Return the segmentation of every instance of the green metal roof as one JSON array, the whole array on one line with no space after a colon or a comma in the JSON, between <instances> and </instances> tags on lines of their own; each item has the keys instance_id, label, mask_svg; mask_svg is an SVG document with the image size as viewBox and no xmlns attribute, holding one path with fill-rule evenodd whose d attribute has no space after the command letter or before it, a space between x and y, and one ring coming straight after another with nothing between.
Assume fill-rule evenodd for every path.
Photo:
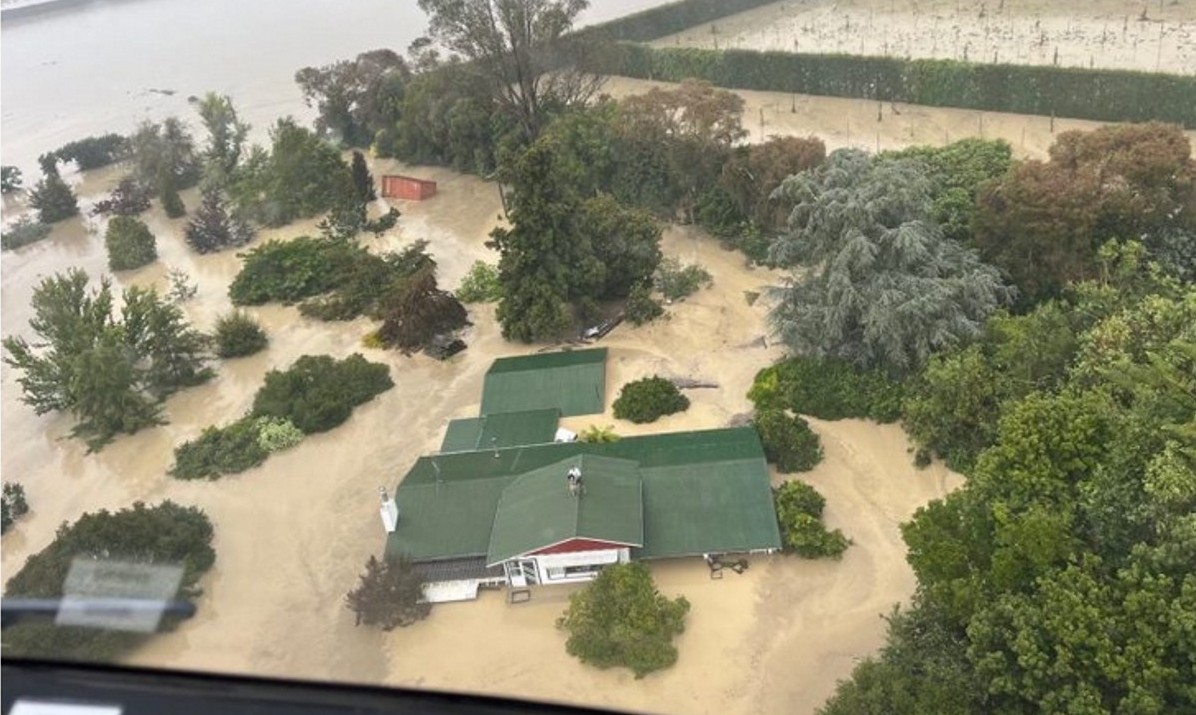
<instances>
[{"instance_id":1,"label":"green metal roof","mask_svg":"<svg viewBox=\"0 0 1196 715\"><path fill-rule=\"evenodd\" d=\"M388 537L387 554L405 553L418 560L487 554L503 490L518 477L580 455L613 458L637 463L643 484L643 548L636 555L645 559L706 553L781 548L767 468L757 432L751 427L629 437L610 444L558 443L500 449L496 458L493 450L444 454L420 458L398 486L396 497L400 510L398 529Z\"/></svg>"},{"instance_id":2,"label":"green metal roof","mask_svg":"<svg viewBox=\"0 0 1196 715\"><path fill-rule=\"evenodd\" d=\"M549 443L553 441L559 422L560 412L555 408L539 410L494 414L477 418L459 419L450 422L440 449L441 453L484 450L508 447Z\"/></svg>"},{"instance_id":3,"label":"green metal roof","mask_svg":"<svg viewBox=\"0 0 1196 715\"><path fill-rule=\"evenodd\" d=\"M780 538L767 467L763 459L747 459L698 465L663 467L644 471L644 546L635 553L636 558L646 559L780 548Z\"/></svg>"},{"instance_id":4,"label":"green metal roof","mask_svg":"<svg viewBox=\"0 0 1196 715\"><path fill-rule=\"evenodd\" d=\"M515 557L575 538L615 542L631 546L642 546L644 533L642 483L637 464L632 461L592 455L578 455L516 477L502 492L494 517L487 558L488 565L494 565ZM581 471L583 488L579 495L572 494L567 483L567 474L574 466Z\"/></svg>"},{"instance_id":5,"label":"green metal roof","mask_svg":"<svg viewBox=\"0 0 1196 715\"><path fill-rule=\"evenodd\" d=\"M606 348L595 348L583 350L572 350L549 353L544 353L496 359L493 363L487 374L494 374L551 369L590 364L605 364L608 352Z\"/></svg>"},{"instance_id":6,"label":"green metal roof","mask_svg":"<svg viewBox=\"0 0 1196 715\"><path fill-rule=\"evenodd\" d=\"M514 478L500 477L452 482L401 485L394 498L399 509L398 527L387 539L386 554L392 557L402 553L415 560L433 560L486 555L495 513L503 490Z\"/></svg>"},{"instance_id":7,"label":"green metal roof","mask_svg":"<svg viewBox=\"0 0 1196 715\"><path fill-rule=\"evenodd\" d=\"M607 352L605 348L542 354L499 359L494 362L485 377L481 409L483 415L555 408L564 416L569 416L602 413L605 408L605 363Z\"/></svg>"}]
</instances>

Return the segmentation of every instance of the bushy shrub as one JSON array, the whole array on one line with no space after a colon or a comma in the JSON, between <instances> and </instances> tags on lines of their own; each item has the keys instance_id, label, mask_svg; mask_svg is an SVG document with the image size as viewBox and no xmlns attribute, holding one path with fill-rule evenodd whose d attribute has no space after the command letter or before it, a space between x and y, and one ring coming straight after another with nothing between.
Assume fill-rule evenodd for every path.
<instances>
[{"instance_id":1,"label":"bushy shrub","mask_svg":"<svg viewBox=\"0 0 1196 715\"><path fill-rule=\"evenodd\" d=\"M699 265L689 265L683 266L676 258L665 258L661 262L655 276L655 284L667 300L678 300L694 293L701 288L710 286L713 282L711 275Z\"/></svg>"},{"instance_id":2,"label":"bushy shrub","mask_svg":"<svg viewBox=\"0 0 1196 715\"><path fill-rule=\"evenodd\" d=\"M502 296L498 267L477 260L472 266L456 292L456 296L462 303L486 303L498 301Z\"/></svg>"},{"instance_id":3,"label":"bushy shrub","mask_svg":"<svg viewBox=\"0 0 1196 715\"><path fill-rule=\"evenodd\" d=\"M900 416L904 391L901 384L893 381L879 371L860 371L844 361L798 357L786 360L759 372L748 395L758 411L781 409L829 420L849 418L866 418L884 423L896 421Z\"/></svg>"},{"instance_id":4,"label":"bushy shrub","mask_svg":"<svg viewBox=\"0 0 1196 715\"><path fill-rule=\"evenodd\" d=\"M55 171L44 176L34 187L30 193L30 204L38 213L38 218L41 223L50 224L75 216L79 213L76 197L71 189Z\"/></svg>"},{"instance_id":5,"label":"bushy shrub","mask_svg":"<svg viewBox=\"0 0 1196 715\"><path fill-rule=\"evenodd\" d=\"M157 260L156 240L145 223L133 217L118 215L109 221L105 236L105 243L107 251L109 268L114 271L135 269Z\"/></svg>"},{"instance_id":6,"label":"bushy shrub","mask_svg":"<svg viewBox=\"0 0 1196 715\"><path fill-rule=\"evenodd\" d=\"M51 227L30 217L23 217L17 221L6 231L0 237L0 247L4 250L12 250L44 239L51 233Z\"/></svg>"},{"instance_id":7,"label":"bushy shrub","mask_svg":"<svg viewBox=\"0 0 1196 715\"><path fill-rule=\"evenodd\" d=\"M582 431L579 436L579 441L586 443L612 443L619 440L620 436L615 433L613 425L604 426L592 425Z\"/></svg>"},{"instance_id":8,"label":"bushy shrub","mask_svg":"<svg viewBox=\"0 0 1196 715\"><path fill-rule=\"evenodd\" d=\"M171 475L180 479L214 479L226 474L235 474L259 465L268 457L268 451L259 444L259 428L254 419L244 418L224 427L207 427L197 439L186 442L175 449L175 464L170 471Z\"/></svg>"},{"instance_id":9,"label":"bushy shrub","mask_svg":"<svg viewBox=\"0 0 1196 715\"><path fill-rule=\"evenodd\" d=\"M397 209L391 207L387 212L376 219L364 221L363 230L372 233L377 236L395 227L401 215Z\"/></svg>"},{"instance_id":10,"label":"bushy shrub","mask_svg":"<svg viewBox=\"0 0 1196 715\"><path fill-rule=\"evenodd\" d=\"M662 416L687 410L690 403L688 398L681 394L677 387L667 380L658 376L654 376L627 383L622 389L619 396L613 404L615 418L630 420L635 423L651 423Z\"/></svg>"},{"instance_id":11,"label":"bushy shrub","mask_svg":"<svg viewBox=\"0 0 1196 715\"><path fill-rule=\"evenodd\" d=\"M285 450L298 445L304 438L304 433L288 420L274 417L263 417L255 419L255 423L258 430L258 445L268 453L272 453Z\"/></svg>"},{"instance_id":12,"label":"bushy shrub","mask_svg":"<svg viewBox=\"0 0 1196 715\"><path fill-rule=\"evenodd\" d=\"M652 297L651 286L646 284L638 284L631 289L625 307L626 318L633 324L637 326L650 322L662 316L664 312L662 304Z\"/></svg>"},{"instance_id":13,"label":"bushy shrub","mask_svg":"<svg viewBox=\"0 0 1196 715\"><path fill-rule=\"evenodd\" d=\"M252 240L254 233L249 224L238 216L228 211L225 200L218 191L210 190L204 193L201 205L185 228L184 235L187 243L197 252L203 254L214 252L227 248L245 245ZM173 216L168 209L167 214Z\"/></svg>"},{"instance_id":14,"label":"bushy shrub","mask_svg":"<svg viewBox=\"0 0 1196 715\"><path fill-rule=\"evenodd\" d=\"M133 177L126 177L120 181L109 197L98 202L92 208L91 215L102 215L133 216L148 210L151 206L151 193L149 189L141 185Z\"/></svg>"},{"instance_id":15,"label":"bushy shrub","mask_svg":"<svg viewBox=\"0 0 1196 715\"><path fill-rule=\"evenodd\" d=\"M4 482L0 494L0 534L7 532L16 520L29 511L23 487L20 483Z\"/></svg>"},{"instance_id":16,"label":"bushy shrub","mask_svg":"<svg viewBox=\"0 0 1196 715\"><path fill-rule=\"evenodd\" d=\"M787 473L808 471L822 461L823 452L819 437L810 428L807 422L799 416L792 416L780 410L771 409L758 412L753 422L759 433L767 460L775 465L780 472Z\"/></svg>"},{"instance_id":17,"label":"bushy shrub","mask_svg":"<svg viewBox=\"0 0 1196 715\"><path fill-rule=\"evenodd\" d=\"M13 193L21 189L23 184L23 178L21 170L14 166L5 165L0 167L0 193L6 194Z\"/></svg>"},{"instance_id":18,"label":"bushy shrub","mask_svg":"<svg viewBox=\"0 0 1196 715\"><path fill-rule=\"evenodd\" d=\"M434 267L428 267L403 280L385 301L380 308L384 322L376 333L385 345L397 348L407 354L428 346L435 337L451 333L467 325L467 310L450 292L440 290L437 285Z\"/></svg>"},{"instance_id":19,"label":"bushy shrub","mask_svg":"<svg viewBox=\"0 0 1196 715\"><path fill-rule=\"evenodd\" d=\"M828 531L820 519L825 506L825 499L811 486L797 480L789 480L773 490L778 522L785 550L806 558L830 557L838 559L851 543L840 530Z\"/></svg>"},{"instance_id":20,"label":"bushy shrub","mask_svg":"<svg viewBox=\"0 0 1196 715\"><path fill-rule=\"evenodd\" d=\"M5 598L60 599L63 595L68 572L76 559L93 559L101 555L105 560L178 565L184 570L174 599L192 601L202 595L197 582L214 564L215 553L211 545L213 534L212 524L203 512L194 507L184 507L168 501L150 507L138 501L130 508L113 513L105 510L84 514L75 523L61 525L51 545L28 559L19 572L8 581L5 590ZM11 656L107 662L126 654L154 636L128 631L60 625L31 618L4 630L5 657ZM178 619L167 616L159 626L160 631L173 629Z\"/></svg>"},{"instance_id":21,"label":"bushy shrub","mask_svg":"<svg viewBox=\"0 0 1196 715\"><path fill-rule=\"evenodd\" d=\"M657 590L647 567L641 562L610 564L586 588L571 595L568 609L557 622L557 627L569 633L566 651L583 662L603 669L611 667L627 667L633 671L637 679L675 663L678 655L672 640L684 631L684 621L691 604L683 597L668 599Z\"/></svg>"},{"instance_id":22,"label":"bushy shrub","mask_svg":"<svg viewBox=\"0 0 1196 715\"><path fill-rule=\"evenodd\" d=\"M217 355L222 358L231 358L251 355L265 348L268 342L267 334L252 317L239 311L235 311L218 319L214 335Z\"/></svg>"},{"instance_id":23,"label":"bushy shrub","mask_svg":"<svg viewBox=\"0 0 1196 715\"><path fill-rule=\"evenodd\" d=\"M368 362L358 353L339 361L329 356L303 356L285 371L273 370L266 375L264 384L255 397L251 414L255 417L270 416L288 420L306 434L327 431L345 422L356 407L394 386L387 365Z\"/></svg>"},{"instance_id":24,"label":"bushy shrub","mask_svg":"<svg viewBox=\"0 0 1196 715\"><path fill-rule=\"evenodd\" d=\"M352 259L356 247L350 244L305 236L286 241L272 240L245 253L241 270L230 285L229 295L235 305L259 305L269 302L293 303L331 290L335 285L336 277Z\"/></svg>"},{"instance_id":25,"label":"bushy shrub","mask_svg":"<svg viewBox=\"0 0 1196 715\"><path fill-rule=\"evenodd\" d=\"M361 574L358 587L346 595L346 605L356 615L356 625L380 626L385 632L398 627L406 627L426 618L431 610L431 604L422 600L424 581L416 566L408 559L378 559L371 555L367 561L365 574Z\"/></svg>"}]
</instances>

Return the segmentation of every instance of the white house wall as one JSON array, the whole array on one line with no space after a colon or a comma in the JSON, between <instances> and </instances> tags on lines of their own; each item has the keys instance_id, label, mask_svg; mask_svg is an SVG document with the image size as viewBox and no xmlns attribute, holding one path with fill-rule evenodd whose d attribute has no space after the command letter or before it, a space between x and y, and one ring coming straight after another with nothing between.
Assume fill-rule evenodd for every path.
<instances>
[{"instance_id":1,"label":"white house wall","mask_svg":"<svg viewBox=\"0 0 1196 715\"><path fill-rule=\"evenodd\" d=\"M628 549L613 549L540 555L533 557L536 561L541 584L571 583L592 580L598 571L583 573L569 574L562 576L558 570L573 569L590 566L602 566L626 560Z\"/></svg>"}]
</instances>

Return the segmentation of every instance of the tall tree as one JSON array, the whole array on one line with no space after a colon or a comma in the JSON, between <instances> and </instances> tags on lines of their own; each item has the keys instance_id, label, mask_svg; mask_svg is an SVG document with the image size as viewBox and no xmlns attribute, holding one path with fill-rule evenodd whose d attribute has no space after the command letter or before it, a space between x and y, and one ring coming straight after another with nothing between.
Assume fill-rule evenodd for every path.
<instances>
[{"instance_id":1,"label":"tall tree","mask_svg":"<svg viewBox=\"0 0 1196 715\"><path fill-rule=\"evenodd\" d=\"M580 12L590 5L588 0L419 0L419 7L430 16L430 36L451 52L475 64L488 80L489 89L503 111L516 120L527 140L534 139L545 125L548 112L553 108L585 104L601 88L602 78L580 69L578 61L588 49L586 41L575 38L563 41Z\"/></svg>"},{"instance_id":2,"label":"tall tree","mask_svg":"<svg viewBox=\"0 0 1196 715\"><path fill-rule=\"evenodd\" d=\"M537 142L506 167L506 177L513 187L508 198L510 228L500 227L492 231L490 245L500 252L499 272L503 295L496 312L505 338L526 342L553 339L565 331L571 323L569 300L573 255L583 249L573 240L573 221L580 205L567 186L561 184L554 175L554 152L549 144ZM577 280L587 280L602 267L592 260L591 271L576 273Z\"/></svg>"},{"instance_id":3,"label":"tall tree","mask_svg":"<svg viewBox=\"0 0 1196 715\"><path fill-rule=\"evenodd\" d=\"M392 126L399 119L405 85L412 76L403 58L388 48L360 53L354 60L345 60L320 67L307 67L296 72L295 79L303 94L305 103L317 109L316 130L320 135L351 146L369 146L378 130Z\"/></svg>"},{"instance_id":4,"label":"tall tree","mask_svg":"<svg viewBox=\"0 0 1196 715\"><path fill-rule=\"evenodd\" d=\"M735 93L715 87L705 80L690 79L671 89L652 88L647 93L625 97L619 104L620 132L635 145L655 144L662 148L669 168L669 179L676 187L682 198L682 207L692 216L693 207L702 191L716 180L735 143L747 134L742 125L743 99Z\"/></svg>"},{"instance_id":5,"label":"tall tree","mask_svg":"<svg viewBox=\"0 0 1196 715\"><path fill-rule=\"evenodd\" d=\"M358 199L363 203L374 201L377 197L373 177L369 171L363 153L355 150L352 155L351 171Z\"/></svg>"},{"instance_id":6,"label":"tall tree","mask_svg":"<svg viewBox=\"0 0 1196 715\"><path fill-rule=\"evenodd\" d=\"M719 178L719 184L733 200L740 213L748 217L760 227L771 230L782 228L790 209L772 200L772 194L788 177L813 168L822 163L826 157L826 147L820 139L813 137L806 138L773 136L762 143L752 145L734 153L724 165Z\"/></svg>"},{"instance_id":7,"label":"tall tree","mask_svg":"<svg viewBox=\"0 0 1196 715\"><path fill-rule=\"evenodd\" d=\"M842 358L863 367L879 367L900 375L918 367L935 351L980 335L984 318L1013 297L995 269L981 262L974 252L944 238L939 227L929 219L930 185L922 165L905 160L878 161L856 150L839 150L823 166L788 179L776 193L794 206L787 231L773 245L773 259L782 266L804 265L807 269L792 275L786 286L776 291L779 302L770 315L775 330L792 350L801 355Z\"/></svg>"},{"instance_id":8,"label":"tall tree","mask_svg":"<svg viewBox=\"0 0 1196 715\"><path fill-rule=\"evenodd\" d=\"M240 120L229 96L209 92L199 103L198 111L208 135L206 144L202 152L204 181L209 188L226 189L233 179L245 150L245 144L250 126Z\"/></svg>"}]
</instances>

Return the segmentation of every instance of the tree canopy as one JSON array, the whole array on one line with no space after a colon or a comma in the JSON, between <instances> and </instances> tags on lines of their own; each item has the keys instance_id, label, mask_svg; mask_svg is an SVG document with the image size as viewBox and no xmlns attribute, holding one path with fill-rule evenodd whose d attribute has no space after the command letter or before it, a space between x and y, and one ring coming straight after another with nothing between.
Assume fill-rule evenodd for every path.
<instances>
[{"instance_id":1,"label":"tree canopy","mask_svg":"<svg viewBox=\"0 0 1196 715\"><path fill-rule=\"evenodd\" d=\"M589 6L588 0L419 0L419 6L429 17L429 36L450 52L472 63L485 78L492 96L502 111L512 117L528 140L534 139L546 123L548 113L552 108L584 105L601 87L601 78L577 68L589 41L576 36L563 41L580 12Z\"/></svg>"},{"instance_id":2,"label":"tree canopy","mask_svg":"<svg viewBox=\"0 0 1196 715\"><path fill-rule=\"evenodd\" d=\"M205 382L213 373L206 365L207 339L188 325L178 307L163 300L155 291L134 287L125 289L119 319L115 316L110 281L103 279L98 290L88 290L89 277L80 269L46 278L34 289L31 331L38 337L32 342L18 335L4 338L5 362L22 372L18 380L25 401L39 414L57 410L70 411L79 421L71 434L84 438L91 449L98 449L119 433L131 433L160 421L160 402L177 390Z\"/></svg>"},{"instance_id":3,"label":"tree canopy","mask_svg":"<svg viewBox=\"0 0 1196 715\"><path fill-rule=\"evenodd\" d=\"M369 147L377 127L396 124L401 115L401 105L405 88L411 74L404 59L390 49L378 49L359 54L353 60L344 60L320 67L306 67L295 73L295 80L301 89L306 105L317 108L316 131L319 135L350 146Z\"/></svg>"},{"instance_id":4,"label":"tree canopy","mask_svg":"<svg viewBox=\"0 0 1196 715\"><path fill-rule=\"evenodd\" d=\"M1059 295L1068 283L1097 277L1099 248L1111 239L1140 240L1151 252L1175 250L1170 242L1182 235L1189 244L1196 235L1196 162L1192 161L1190 144L1179 127L1157 124L1107 126L1090 132L1063 132L1051 148L1049 162L1032 160L1017 163L1008 174L980 189L975 222L975 242L984 257L1007 272L1021 292L1025 305Z\"/></svg>"},{"instance_id":5,"label":"tree canopy","mask_svg":"<svg viewBox=\"0 0 1196 715\"><path fill-rule=\"evenodd\" d=\"M986 316L1012 299L1013 293L1003 285L996 269L981 262L973 251L945 238L930 216L930 183L921 164L907 160L875 160L856 150L839 150L822 166L787 179L776 194L793 205L788 231L777 239L772 248L772 259L781 266L806 266L776 292L778 303L770 315L776 332L795 354L841 358L862 367L879 367L898 374L917 369L933 352L978 336Z\"/></svg>"}]
</instances>

